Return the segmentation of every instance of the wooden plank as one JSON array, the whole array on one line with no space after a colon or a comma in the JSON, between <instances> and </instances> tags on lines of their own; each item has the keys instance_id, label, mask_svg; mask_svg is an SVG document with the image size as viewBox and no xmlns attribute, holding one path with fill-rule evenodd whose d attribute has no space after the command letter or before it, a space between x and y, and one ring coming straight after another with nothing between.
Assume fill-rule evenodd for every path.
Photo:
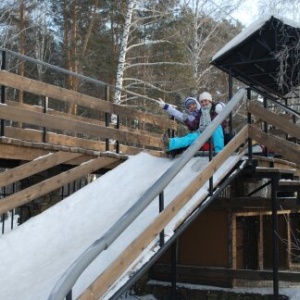
<instances>
[{"instance_id":1,"label":"wooden plank","mask_svg":"<svg viewBox=\"0 0 300 300\"><path fill-rule=\"evenodd\" d=\"M47 114L56 116L60 116L66 119L69 119L78 120L90 123L95 124L106 127L105 122L97 119L83 117L65 113L64 112L60 112L52 109L48 109ZM34 106L14 101L6 101L5 104L10 106L15 107L23 108L27 110L32 111L43 113L43 107L39 106ZM121 131L126 132L132 132L137 133L143 135L150 135L161 138L161 134L160 133L156 133L150 132L146 130L142 130L134 128L129 127L121 126ZM110 124L108 127L114 128L116 127Z\"/></svg>"},{"instance_id":2,"label":"wooden plank","mask_svg":"<svg viewBox=\"0 0 300 300\"><path fill-rule=\"evenodd\" d=\"M263 232L264 225L263 218L263 214L259 214L259 229L258 246L258 267L261 271L263 269L264 259L264 230Z\"/></svg>"},{"instance_id":3,"label":"wooden plank","mask_svg":"<svg viewBox=\"0 0 300 300\"><path fill-rule=\"evenodd\" d=\"M52 152L56 152L59 150L52 150L26 146L22 145L8 144L0 142L0 158L6 160L16 160L29 161L33 160L37 157L47 155ZM70 160L65 164L72 165L79 165L87 161L87 160L94 159L95 155L91 153L87 153L75 158ZM126 158L124 157L120 157L119 163L122 163ZM110 164L109 167L110 169Z\"/></svg>"},{"instance_id":4,"label":"wooden plank","mask_svg":"<svg viewBox=\"0 0 300 300\"><path fill-rule=\"evenodd\" d=\"M274 157L269 157L253 155L254 160L255 159L259 166L263 166L268 167L271 165L275 167L276 168L285 168L285 169L289 168L296 169L295 176L298 177L300 176L300 166L298 166L293 162L289 161L285 159Z\"/></svg>"},{"instance_id":5,"label":"wooden plank","mask_svg":"<svg viewBox=\"0 0 300 300\"><path fill-rule=\"evenodd\" d=\"M300 165L300 149L299 145L295 144L268 134L267 134L261 130L252 125L248 125L249 127L249 136L255 140L259 143L266 146L270 149L272 149L277 153L275 154L279 154L283 156L290 161L294 162L298 165Z\"/></svg>"},{"instance_id":6,"label":"wooden plank","mask_svg":"<svg viewBox=\"0 0 300 300\"><path fill-rule=\"evenodd\" d=\"M237 232L236 215L233 213L229 213L227 217L228 219L228 234L229 232L227 244L228 257L229 259L228 264L231 268L235 269L237 266Z\"/></svg>"},{"instance_id":7,"label":"wooden plank","mask_svg":"<svg viewBox=\"0 0 300 300\"><path fill-rule=\"evenodd\" d=\"M69 131L75 133L80 133L97 137L102 136L100 137L105 138L114 139L118 141L135 143L140 145L144 145L161 148L162 142L160 138L145 135L141 135L136 133L122 132L122 130L105 127L90 123L77 120L62 118L64 117L50 115L37 112L30 111L20 108L14 107L10 107L6 105L0 104L0 119L10 120L18 122L30 124L42 127L50 128L65 131Z\"/></svg>"},{"instance_id":8,"label":"wooden plank","mask_svg":"<svg viewBox=\"0 0 300 300\"><path fill-rule=\"evenodd\" d=\"M272 200L271 198L257 197L239 197L235 198L219 198L210 205L206 210L218 211L241 212L241 213L246 212L252 211L250 212L256 212L256 216L261 213L262 216L264 211L271 211L271 206ZM277 201L282 210L287 210L300 211L300 206L297 202L297 200L294 196L293 198L284 197L282 198L278 198Z\"/></svg>"},{"instance_id":9,"label":"wooden plank","mask_svg":"<svg viewBox=\"0 0 300 300\"><path fill-rule=\"evenodd\" d=\"M207 181L231 154L236 149L244 142L248 132L247 126L245 126L213 160L209 163L199 175L195 178L191 184L176 197L136 239L123 251L115 261L111 263L108 267L88 288L78 299L82 300L85 299L99 299L118 278L129 266L143 251L150 243L163 229L192 197ZM198 206L203 200L199 199Z\"/></svg>"},{"instance_id":10,"label":"wooden plank","mask_svg":"<svg viewBox=\"0 0 300 300\"><path fill-rule=\"evenodd\" d=\"M51 151L44 149L40 149L28 147L20 146L22 145L5 144L1 142L0 143L0 156L2 159L15 160L20 160L29 161L33 160L37 157L43 156L49 154Z\"/></svg>"},{"instance_id":11,"label":"wooden plank","mask_svg":"<svg viewBox=\"0 0 300 300\"><path fill-rule=\"evenodd\" d=\"M105 167L115 162L118 158L105 157L101 157L89 161L81 165L48 179L27 188L21 191L1 199L0 204L0 214L4 213L15 208L25 204L35 199L61 187L62 186L97 170Z\"/></svg>"},{"instance_id":12,"label":"wooden plank","mask_svg":"<svg viewBox=\"0 0 300 300\"><path fill-rule=\"evenodd\" d=\"M47 114L52 115L61 116L65 118L71 119L75 119L96 124L103 126L105 126L105 122L96 119L88 118L83 117L54 110L55 109L47 109ZM32 111L43 113L44 113L44 108L41 106L25 104L26 103L21 103L14 101L6 101L5 104L12 107L22 108L27 110Z\"/></svg>"},{"instance_id":13,"label":"wooden plank","mask_svg":"<svg viewBox=\"0 0 300 300\"><path fill-rule=\"evenodd\" d=\"M282 179L278 181L278 185L281 186L286 186L284 187L288 186L289 188L289 186L294 187L300 187L300 180L286 180Z\"/></svg>"},{"instance_id":14,"label":"wooden plank","mask_svg":"<svg viewBox=\"0 0 300 300\"><path fill-rule=\"evenodd\" d=\"M0 173L0 188L28 177L32 175L53 167L82 155L82 154L78 153L62 152L57 152L55 153L49 153L49 155L43 156L36 159L20 166Z\"/></svg>"},{"instance_id":15,"label":"wooden plank","mask_svg":"<svg viewBox=\"0 0 300 300\"><path fill-rule=\"evenodd\" d=\"M46 140L45 142L58 145L63 145L71 147L75 147L85 149L89 149L97 151L106 151L105 146L105 142L100 140L96 140L80 138L56 133L48 131L46 135ZM26 129L6 126L5 129L5 137L9 137L26 141L38 142L43 143L43 131L41 130ZM114 151L113 145L110 144L110 151ZM1 157L1 152L0 155Z\"/></svg>"},{"instance_id":16,"label":"wooden plank","mask_svg":"<svg viewBox=\"0 0 300 300\"><path fill-rule=\"evenodd\" d=\"M258 173L268 173L266 174L280 173L295 174L296 170L297 169L293 169L289 168L288 169L272 167L261 167L259 166L255 168L255 171Z\"/></svg>"},{"instance_id":17,"label":"wooden plank","mask_svg":"<svg viewBox=\"0 0 300 300\"><path fill-rule=\"evenodd\" d=\"M41 82L1 70L0 73L0 84L18 89L38 95L52 98L67 102L71 104L80 105L91 109L95 109L99 111L120 115L122 117L127 117L140 120L142 122L152 124L166 128L177 129L177 123L166 117L156 115L131 109L130 108L118 105L90 96L45 83Z\"/></svg>"},{"instance_id":18,"label":"wooden plank","mask_svg":"<svg viewBox=\"0 0 300 300\"><path fill-rule=\"evenodd\" d=\"M285 216L287 227L286 225L287 236L286 243L287 243L286 247L287 257L286 256L287 262L287 268L289 269L291 268L293 251L294 237L294 233L293 233L291 221L290 214L288 214Z\"/></svg>"},{"instance_id":19,"label":"wooden plank","mask_svg":"<svg viewBox=\"0 0 300 300\"><path fill-rule=\"evenodd\" d=\"M225 279L230 278L261 281L264 280L273 280L273 270L257 270L235 269L212 267L204 267L190 266L176 265L176 271L177 275L181 278L191 278L191 275L194 279L201 277L208 278L206 277L215 278L221 278ZM300 278L300 272L286 271L279 271L279 280L283 282L299 282ZM171 271L170 265L164 264L156 264L152 271L156 279L160 275L168 276L169 278Z\"/></svg>"},{"instance_id":20,"label":"wooden plank","mask_svg":"<svg viewBox=\"0 0 300 300\"><path fill-rule=\"evenodd\" d=\"M296 138L300 139L300 126L290 122L290 121L286 119L286 117L281 116L277 115L262 107L261 105L257 104L253 101L249 101L249 105L248 108L249 112L253 114L256 117L261 119L269 124L271 124L276 127L283 131L290 136L296 137Z\"/></svg>"},{"instance_id":21,"label":"wooden plank","mask_svg":"<svg viewBox=\"0 0 300 300\"><path fill-rule=\"evenodd\" d=\"M16 101L7 100L6 99L5 104L13 107L18 107L33 111L39 112L43 112L43 107L41 106L34 105L30 105L25 103L21 103Z\"/></svg>"},{"instance_id":22,"label":"wooden plank","mask_svg":"<svg viewBox=\"0 0 300 300\"><path fill-rule=\"evenodd\" d=\"M69 136L55 133L51 132L47 132L46 138L46 142L57 145L61 145L85 149L89 149L102 152L107 151L105 142L100 140L95 140ZM24 141L43 142L43 131L41 130L24 129L20 128L5 126L5 137L19 139ZM134 155L140 153L141 151L145 151L145 148L140 148L128 145L120 144L119 147L120 152L129 155ZM146 150L150 153L155 156L159 156L160 157L165 156L164 152L155 150ZM115 145L110 143L108 151L115 152ZM0 159L1 157L1 151L0 153Z\"/></svg>"}]
</instances>

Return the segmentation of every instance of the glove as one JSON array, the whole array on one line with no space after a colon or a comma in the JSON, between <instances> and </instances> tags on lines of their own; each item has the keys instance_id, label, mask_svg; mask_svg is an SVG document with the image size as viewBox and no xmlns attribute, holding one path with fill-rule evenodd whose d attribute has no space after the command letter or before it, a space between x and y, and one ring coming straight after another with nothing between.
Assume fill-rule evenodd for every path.
<instances>
[{"instance_id":1,"label":"glove","mask_svg":"<svg viewBox=\"0 0 300 300\"><path fill-rule=\"evenodd\" d=\"M163 107L167 104L160 98L158 98L157 102L160 107L163 108L165 108Z\"/></svg>"},{"instance_id":2,"label":"glove","mask_svg":"<svg viewBox=\"0 0 300 300\"><path fill-rule=\"evenodd\" d=\"M200 125L199 128L200 133L202 133L205 129L207 126L203 125Z\"/></svg>"},{"instance_id":3,"label":"glove","mask_svg":"<svg viewBox=\"0 0 300 300\"><path fill-rule=\"evenodd\" d=\"M183 122L187 121L189 117L188 114L184 113L182 113L182 118Z\"/></svg>"}]
</instances>

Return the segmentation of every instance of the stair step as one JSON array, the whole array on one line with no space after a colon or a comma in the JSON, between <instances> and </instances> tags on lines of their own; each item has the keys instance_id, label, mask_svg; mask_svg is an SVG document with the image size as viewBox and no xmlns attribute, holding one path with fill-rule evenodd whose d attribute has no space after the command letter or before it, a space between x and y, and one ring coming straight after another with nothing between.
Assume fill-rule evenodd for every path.
<instances>
[{"instance_id":1,"label":"stair step","mask_svg":"<svg viewBox=\"0 0 300 300\"><path fill-rule=\"evenodd\" d=\"M256 172L261 173L273 173L290 174L295 174L297 170L292 168L288 169L267 167L256 167Z\"/></svg>"},{"instance_id":2,"label":"stair step","mask_svg":"<svg viewBox=\"0 0 300 300\"><path fill-rule=\"evenodd\" d=\"M296 186L300 187L300 180L292 180L282 179L278 181L278 185L281 186L289 186L298 187Z\"/></svg>"}]
</instances>

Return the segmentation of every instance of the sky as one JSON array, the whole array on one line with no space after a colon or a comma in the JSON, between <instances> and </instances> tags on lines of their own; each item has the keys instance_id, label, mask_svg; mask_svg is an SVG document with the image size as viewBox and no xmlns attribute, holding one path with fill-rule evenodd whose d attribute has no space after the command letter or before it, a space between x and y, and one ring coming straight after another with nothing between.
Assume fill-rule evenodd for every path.
<instances>
[{"instance_id":1,"label":"sky","mask_svg":"<svg viewBox=\"0 0 300 300\"><path fill-rule=\"evenodd\" d=\"M0 251L2 259L0 277L0 299L11 300L18 300L47 299L56 282L75 259L95 241L101 237L151 186L155 182L159 181L161 177L178 159L159 158L143 152L134 156L130 156L128 160L38 216L34 217L15 229L1 236L0 241ZM73 297L80 295L97 275L108 266L122 251L127 246L150 224L158 213L158 198L125 230L123 234L88 267L77 281L73 289ZM194 157L187 164L173 179L165 189L165 206L195 178L208 163L208 157ZM165 228L165 239L170 238L179 222L188 216L196 205L208 196L208 187L206 183L181 211ZM154 254L157 248L155 239L141 255L121 277L102 299L109 299L120 286L126 282L127 278ZM215 184L220 181L239 159L237 156L232 156L220 167L214 177ZM154 295L148 295L137 299L155 300ZM208 288L201 286L193 286L193 288ZM298 297L290 299L300 299L300 288ZM288 293L296 293L291 288ZM263 288L262 293L267 292Z\"/></svg>"},{"instance_id":2,"label":"sky","mask_svg":"<svg viewBox=\"0 0 300 300\"><path fill-rule=\"evenodd\" d=\"M249 25L259 19L258 6L258 0L244 0L243 4L239 7L239 9L231 14L231 16L235 19L239 20L245 27L249 26Z\"/></svg>"}]
</instances>

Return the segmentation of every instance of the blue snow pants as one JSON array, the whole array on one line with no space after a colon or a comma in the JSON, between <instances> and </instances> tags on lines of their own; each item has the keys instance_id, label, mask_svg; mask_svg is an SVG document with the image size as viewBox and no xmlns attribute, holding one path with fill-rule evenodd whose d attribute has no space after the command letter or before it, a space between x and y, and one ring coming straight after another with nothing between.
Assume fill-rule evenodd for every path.
<instances>
[{"instance_id":1,"label":"blue snow pants","mask_svg":"<svg viewBox=\"0 0 300 300\"><path fill-rule=\"evenodd\" d=\"M169 140L169 147L167 151L175 150L176 149L185 148L191 145L201 134L199 131L193 131L184 136L171 138ZM212 136L213 143L214 145L214 149L216 153L220 152L224 147L224 138L223 129L221 125L219 125L215 131Z\"/></svg>"}]
</instances>

